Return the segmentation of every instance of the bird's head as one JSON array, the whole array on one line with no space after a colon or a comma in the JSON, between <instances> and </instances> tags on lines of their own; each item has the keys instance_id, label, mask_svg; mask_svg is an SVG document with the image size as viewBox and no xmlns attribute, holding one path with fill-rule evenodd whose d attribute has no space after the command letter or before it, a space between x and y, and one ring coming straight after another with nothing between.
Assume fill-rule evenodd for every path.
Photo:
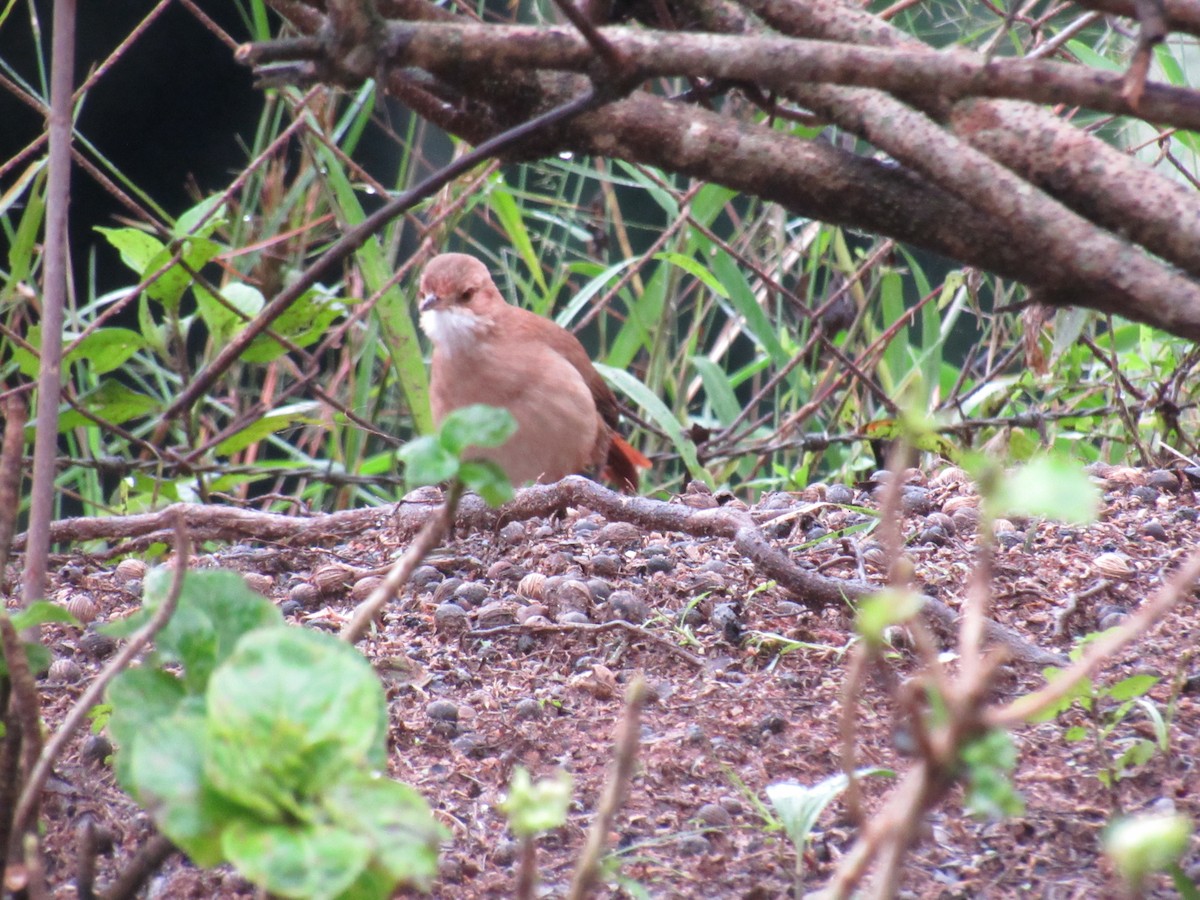
<instances>
[{"instance_id":1,"label":"bird's head","mask_svg":"<svg viewBox=\"0 0 1200 900\"><path fill-rule=\"evenodd\" d=\"M466 254L448 253L437 256L426 265L419 284L419 306L421 327L437 346L450 354L469 347L495 322L497 305L504 306L505 302L495 286L486 267L477 259Z\"/></svg>"}]
</instances>

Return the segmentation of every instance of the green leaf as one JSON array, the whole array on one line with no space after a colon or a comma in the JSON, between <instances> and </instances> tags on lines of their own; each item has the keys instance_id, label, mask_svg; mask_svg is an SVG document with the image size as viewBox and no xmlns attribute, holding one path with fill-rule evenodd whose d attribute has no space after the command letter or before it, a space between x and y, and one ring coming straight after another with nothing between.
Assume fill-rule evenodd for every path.
<instances>
[{"instance_id":1,"label":"green leaf","mask_svg":"<svg viewBox=\"0 0 1200 900\"><path fill-rule=\"evenodd\" d=\"M359 877L369 861L369 849L364 842L344 829L322 825L294 826L243 820L225 830L221 846L226 856L244 877L276 896L292 898L333 898L342 895ZM381 894L379 900L386 900L387 894Z\"/></svg>"},{"instance_id":2,"label":"green leaf","mask_svg":"<svg viewBox=\"0 0 1200 900\"><path fill-rule=\"evenodd\" d=\"M197 272L220 253L221 246L209 239L196 237L184 239L181 252L178 243L166 246L146 264L145 268L140 274L143 279L156 273L180 252L180 261L173 265L155 279L147 288L148 295L161 303L166 309L176 310L185 291L193 282L192 270Z\"/></svg>"},{"instance_id":3,"label":"green leaf","mask_svg":"<svg viewBox=\"0 0 1200 900\"><path fill-rule=\"evenodd\" d=\"M700 281L716 295L727 300L731 298L729 292L717 277L692 257L677 252L664 252L653 255L653 259L664 261L685 271Z\"/></svg>"},{"instance_id":4,"label":"green leaf","mask_svg":"<svg viewBox=\"0 0 1200 900\"><path fill-rule=\"evenodd\" d=\"M565 823L572 796L572 777L567 771L559 770L554 778L543 779L534 783L528 771L522 766L517 766L512 773L507 794L498 805L507 817L509 826L515 835L522 838L531 837L558 827Z\"/></svg>"},{"instance_id":5,"label":"green leaf","mask_svg":"<svg viewBox=\"0 0 1200 900\"><path fill-rule=\"evenodd\" d=\"M1123 818L1110 826L1103 838L1105 852L1130 886L1138 893L1145 879L1150 875L1164 870L1179 860L1187 849L1193 826L1188 817L1182 814L1151 815Z\"/></svg>"},{"instance_id":6,"label":"green leaf","mask_svg":"<svg viewBox=\"0 0 1200 900\"><path fill-rule=\"evenodd\" d=\"M890 626L906 622L915 616L920 610L922 603L920 595L913 591L898 589L887 589L863 599L858 605L856 620L856 630L867 641L878 646L884 644L884 632Z\"/></svg>"},{"instance_id":7,"label":"green leaf","mask_svg":"<svg viewBox=\"0 0 1200 900\"><path fill-rule=\"evenodd\" d=\"M95 230L101 234L119 253L122 262L140 278L146 272L150 262L161 253L165 245L155 237L135 228L110 228L97 226Z\"/></svg>"},{"instance_id":8,"label":"green leaf","mask_svg":"<svg viewBox=\"0 0 1200 900\"><path fill-rule=\"evenodd\" d=\"M432 435L411 440L398 450L397 456L405 466L405 483L411 489L418 486L437 484L454 477L459 469L459 462L455 454L450 452Z\"/></svg>"},{"instance_id":9,"label":"green leaf","mask_svg":"<svg viewBox=\"0 0 1200 900\"><path fill-rule=\"evenodd\" d=\"M458 476L466 488L476 493L491 507L498 507L511 500L514 495L513 487L508 477L498 464L489 460L470 460L460 464Z\"/></svg>"},{"instance_id":10,"label":"green leaf","mask_svg":"<svg viewBox=\"0 0 1200 900\"><path fill-rule=\"evenodd\" d=\"M342 304L329 298L321 291L313 289L300 297L271 324L271 331L301 348L309 347L323 336L330 325L342 312ZM241 357L244 362L263 363L276 359L287 352L287 348L273 337L265 334L254 339Z\"/></svg>"},{"instance_id":11,"label":"green leaf","mask_svg":"<svg viewBox=\"0 0 1200 900\"><path fill-rule=\"evenodd\" d=\"M323 798L323 806L335 822L368 840L372 849L372 860L382 866L393 881L426 890L437 873L438 845L449 836L433 816L426 801L416 790L407 785L384 778L357 775L334 785Z\"/></svg>"},{"instance_id":12,"label":"green leaf","mask_svg":"<svg viewBox=\"0 0 1200 900\"><path fill-rule=\"evenodd\" d=\"M133 419L152 415L163 407L156 398L138 392L120 383L115 378L103 379L97 388L82 395L77 402L94 415L112 424L121 424ZM96 422L74 408L66 408L60 411L59 430L61 434L75 428L97 428Z\"/></svg>"},{"instance_id":13,"label":"green leaf","mask_svg":"<svg viewBox=\"0 0 1200 900\"><path fill-rule=\"evenodd\" d=\"M133 355L147 346L145 338L137 332L127 329L115 327L106 327L97 330L88 335L72 350L64 357L64 364L70 364L82 359L87 361L95 373L104 374L118 369Z\"/></svg>"},{"instance_id":14,"label":"green leaf","mask_svg":"<svg viewBox=\"0 0 1200 900\"><path fill-rule=\"evenodd\" d=\"M276 433L288 428L308 424L317 425L320 421L316 414L317 410L316 404L309 402L302 402L279 408L256 420L246 427L228 437L217 445L216 452L222 455L231 455Z\"/></svg>"},{"instance_id":15,"label":"green leaf","mask_svg":"<svg viewBox=\"0 0 1200 900\"><path fill-rule=\"evenodd\" d=\"M776 783L767 786L765 790L768 798L778 814L786 832L798 851L802 852L821 813L848 786L848 779L845 773L839 773L811 786L795 783ZM856 771L859 778L875 775L894 776L894 771L884 768L866 768Z\"/></svg>"},{"instance_id":16,"label":"green leaf","mask_svg":"<svg viewBox=\"0 0 1200 900\"><path fill-rule=\"evenodd\" d=\"M179 216L172 230L176 238L198 237L207 238L226 221L226 212L223 195L217 194L206 198Z\"/></svg>"},{"instance_id":17,"label":"green leaf","mask_svg":"<svg viewBox=\"0 0 1200 900\"><path fill-rule=\"evenodd\" d=\"M1082 525L1095 521L1099 510L1100 492L1077 462L1056 456L1042 456L1034 459L1016 471L1000 478L995 490L986 498L989 511L993 517L1009 515L1041 516L1049 519Z\"/></svg>"},{"instance_id":18,"label":"green leaf","mask_svg":"<svg viewBox=\"0 0 1200 900\"><path fill-rule=\"evenodd\" d=\"M383 690L373 669L356 649L328 634L293 628L263 628L243 636L234 653L213 674L207 691L209 756L206 760L206 775L221 793L269 818L292 817L304 821L312 818L312 797L349 771L384 766L384 740L388 729Z\"/></svg>"},{"instance_id":19,"label":"green leaf","mask_svg":"<svg viewBox=\"0 0 1200 900\"><path fill-rule=\"evenodd\" d=\"M199 711L182 707L171 717L160 718L145 724L130 747L129 777L132 783L131 791L141 804L152 810L159 829L201 866L212 866L222 862L221 831L248 814L211 790L203 777L203 760L206 740L203 718Z\"/></svg>"},{"instance_id":20,"label":"green leaf","mask_svg":"<svg viewBox=\"0 0 1200 900\"><path fill-rule=\"evenodd\" d=\"M465 447L472 446L488 448L501 446L516 432L517 424L511 413L506 409L479 404L453 410L442 423L438 439L441 445L450 453L460 456Z\"/></svg>"},{"instance_id":21,"label":"green leaf","mask_svg":"<svg viewBox=\"0 0 1200 900\"><path fill-rule=\"evenodd\" d=\"M22 609L11 614L10 619L15 630L19 631L49 623L62 623L80 626L79 621L66 609L58 604L43 600L39 600Z\"/></svg>"},{"instance_id":22,"label":"green leaf","mask_svg":"<svg viewBox=\"0 0 1200 900\"><path fill-rule=\"evenodd\" d=\"M157 651L165 660L182 663L185 671L184 681L190 693L198 693L204 690L214 669L231 654L240 637L255 629L283 624L283 616L272 603L249 588L239 573L225 570L194 570L186 573L177 609L156 638ZM158 609L170 590L173 572L162 566L150 571L145 580L145 611L151 614Z\"/></svg>"},{"instance_id":23,"label":"green leaf","mask_svg":"<svg viewBox=\"0 0 1200 900\"><path fill-rule=\"evenodd\" d=\"M689 362L701 377L706 396L719 422L724 426L730 425L742 412L742 407L737 398L729 379L728 373L721 366L704 356L694 355L689 358Z\"/></svg>"},{"instance_id":24,"label":"green leaf","mask_svg":"<svg viewBox=\"0 0 1200 900\"><path fill-rule=\"evenodd\" d=\"M1113 700L1120 702L1143 696L1160 680L1158 677L1146 674L1139 674L1124 679L1111 686L1106 692Z\"/></svg>"},{"instance_id":25,"label":"green leaf","mask_svg":"<svg viewBox=\"0 0 1200 900\"><path fill-rule=\"evenodd\" d=\"M194 291L201 316L208 328L212 339L218 346L227 343L244 329L249 321L259 313L265 304L264 298L258 289L240 282L232 282L221 289L220 295L224 302L202 285L196 285Z\"/></svg>"}]
</instances>

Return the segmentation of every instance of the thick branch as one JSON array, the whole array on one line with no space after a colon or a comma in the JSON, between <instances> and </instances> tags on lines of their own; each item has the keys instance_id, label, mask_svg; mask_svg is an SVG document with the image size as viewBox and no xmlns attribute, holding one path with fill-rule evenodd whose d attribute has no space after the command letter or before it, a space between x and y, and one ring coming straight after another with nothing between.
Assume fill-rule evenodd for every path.
<instances>
[{"instance_id":1,"label":"thick branch","mask_svg":"<svg viewBox=\"0 0 1200 900\"><path fill-rule=\"evenodd\" d=\"M605 39L639 69L640 76L683 76L753 82L766 90L785 93L798 82L816 82L876 88L898 94L934 96L947 103L970 96L1011 98L1046 104L1061 103L1193 129L1200 128L1200 92L1161 84L1148 84L1136 109L1122 96L1123 74L1036 59L985 59L969 53L936 53L923 46L919 49L876 47L757 34L738 35L668 32L615 27L599 30ZM388 42L396 62L437 71L451 66L488 64L500 70L537 68L585 73L597 71L596 54L581 35L571 29L479 24L390 22Z\"/></svg>"},{"instance_id":2,"label":"thick branch","mask_svg":"<svg viewBox=\"0 0 1200 900\"><path fill-rule=\"evenodd\" d=\"M923 94L908 94L904 100L940 120L946 118L959 136L1035 184L1083 216L1142 245L1194 275L1200 276L1200 210L1195 192L1159 174L1111 146L1069 125L1047 110L1029 104L1008 101L966 100L952 108L937 91ZM938 51L867 12L835 0L740 0L741 4L780 31L797 36L918 51L930 57L947 54L978 60L979 56L961 48ZM1199 5L1193 0L1167 2L1168 14ZM722 0L687 0L708 9L708 3L725 11ZM756 27L745 17L730 26L745 29ZM717 21L729 23L728 14Z\"/></svg>"}]
</instances>

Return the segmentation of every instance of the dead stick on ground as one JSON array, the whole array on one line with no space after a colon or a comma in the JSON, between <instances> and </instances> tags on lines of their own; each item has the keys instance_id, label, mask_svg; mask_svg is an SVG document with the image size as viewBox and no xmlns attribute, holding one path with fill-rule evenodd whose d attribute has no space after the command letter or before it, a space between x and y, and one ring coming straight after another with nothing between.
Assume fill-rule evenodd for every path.
<instances>
[{"instance_id":1,"label":"dead stick on ground","mask_svg":"<svg viewBox=\"0 0 1200 900\"><path fill-rule=\"evenodd\" d=\"M632 776L640 732L640 715L649 694L643 677L639 674L628 687L625 713L616 743L614 762L581 858L574 875L567 900L582 900L590 894L598 879L600 863L613 823L621 805L627 785Z\"/></svg>"}]
</instances>

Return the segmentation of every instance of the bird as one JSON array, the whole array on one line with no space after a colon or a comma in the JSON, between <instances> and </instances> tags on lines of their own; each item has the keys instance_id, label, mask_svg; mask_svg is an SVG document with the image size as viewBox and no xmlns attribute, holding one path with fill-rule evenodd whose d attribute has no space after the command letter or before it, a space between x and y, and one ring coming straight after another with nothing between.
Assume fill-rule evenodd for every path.
<instances>
[{"instance_id":1,"label":"bird","mask_svg":"<svg viewBox=\"0 0 1200 900\"><path fill-rule=\"evenodd\" d=\"M652 463L617 432L619 410L615 396L594 367L584 347L573 334L552 321L506 301L484 263L470 254L443 252L426 263L418 285L419 324L434 346L430 365L430 400L435 423L439 425L451 411L477 403L508 409L516 421L516 431L502 446L491 448L467 447L464 458L494 460L514 484L555 482L571 474L595 472L625 492L638 492L640 468L649 468Z\"/></svg>"}]
</instances>

